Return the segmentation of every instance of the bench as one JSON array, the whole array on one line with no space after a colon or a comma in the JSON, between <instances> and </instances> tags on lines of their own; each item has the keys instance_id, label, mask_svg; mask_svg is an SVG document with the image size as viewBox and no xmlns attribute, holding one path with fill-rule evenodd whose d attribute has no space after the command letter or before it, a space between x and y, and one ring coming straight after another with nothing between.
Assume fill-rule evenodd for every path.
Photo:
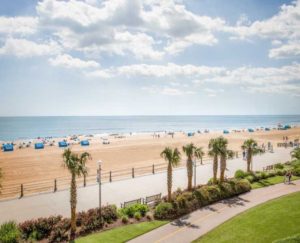
<instances>
[{"instance_id":1,"label":"bench","mask_svg":"<svg viewBox=\"0 0 300 243\"><path fill-rule=\"evenodd\" d=\"M274 165L269 165L265 167L263 167L263 171L270 171L274 169Z\"/></svg>"},{"instance_id":2,"label":"bench","mask_svg":"<svg viewBox=\"0 0 300 243\"><path fill-rule=\"evenodd\" d=\"M138 198L140 199L137 199L125 202L122 204L121 202L121 208L123 208L136 204L141 204L142 202L142 198Z\"/></svg>"},{"instance_id":3,"label":"bench","mask_svg":"<svg viewBox=\"0 0 300 243\"><path fill-rule=\"evenodd\" d=\"M144 204L148 204L146 205L152 206L157 205L155 204L161 200L161 193L159 194L154 195L150 196L147 196L144 201Z\"/></svg>"}]
</instances>

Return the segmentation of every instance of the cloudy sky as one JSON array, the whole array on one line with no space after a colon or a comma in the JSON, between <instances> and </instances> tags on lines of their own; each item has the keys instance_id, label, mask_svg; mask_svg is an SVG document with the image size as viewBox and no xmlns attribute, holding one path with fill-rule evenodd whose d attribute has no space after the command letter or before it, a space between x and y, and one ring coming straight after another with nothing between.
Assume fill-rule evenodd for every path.
<instances>
[{"instance_id":1,"label":"cloudy sky","mask_svg":"<svg viewBox=\"0 0 300 243\"><path fill-rule=\"evenodd\" d=\"M74 0L67 1L56 0L1 0L0 13L0 116L33 115L160 115L264 114L299 114L300 98L300 1L222 0Z\"/></svg>"}]
</instances>

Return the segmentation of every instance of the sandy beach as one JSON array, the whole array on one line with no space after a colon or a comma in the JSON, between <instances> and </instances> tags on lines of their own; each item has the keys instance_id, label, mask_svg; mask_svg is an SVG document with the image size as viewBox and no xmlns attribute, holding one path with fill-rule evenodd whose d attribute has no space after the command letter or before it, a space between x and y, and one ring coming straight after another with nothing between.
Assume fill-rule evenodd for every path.
<instances>
[{"instance_id":1,"label":"sandy beach","mask_svg":"<svg viewBox=\"0 0 300 243\"><path fill-rule=\"evenodd\" d=\"M254 138L261 144L266 144L269 140L275 147L278 142L283 142L283 136L288 136L290 141L300 138L300 127L287 130L256 131L252 133L246 131L240 132L233 132L224 135L220 132L203 133L201 134L195 133L195 135L190 137L183 133L177 132L173 137L164 133L160 133L160 138L154 138L152 134L141 134L129 135L124 137L112 136L108 136L109 144L102 144L103 140L99 137L90 137L90 146L81 147L78 143L70 146L73 151L78 152L88 151L91 155L93 160L88 161L89 174L96 174L96 160L103 160L103 171L117 170L122 169L162 163L163 161L160 157L160 152L167 146L176 147L180 148L186 144L192 142L197 146L201 146L206 150L210 139L222 135L226 137L229 141L229 148L235 151L241 151L240 147L244 140L248 138ZM42 150L35 150L34 147L18 149L16 145L15 151L11 152L0 152L0 165L4 175L3 188L24 183L28 183L68 176L68 171L62 165L62 158L63 148L59 148L57 145L53 146L47 146Z\"/></svg>"}]
</instances>

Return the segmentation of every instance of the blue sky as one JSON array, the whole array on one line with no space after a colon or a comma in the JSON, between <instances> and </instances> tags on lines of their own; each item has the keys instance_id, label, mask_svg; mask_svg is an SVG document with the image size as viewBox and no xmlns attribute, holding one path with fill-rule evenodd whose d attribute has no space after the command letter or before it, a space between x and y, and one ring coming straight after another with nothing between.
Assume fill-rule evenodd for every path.
<instances>
[{"instance_id":1,"label":"blue sky","mask_svg":"<svg viewBox=\"0 0 300 243\"><path fill-rule=\"evenodd\" d=\"M187 115L248 114L297 114L300 103L300 1L220 0L113 0L108 1L94 0L73 0L69 1L47 0L36 1L30 0L2 0L0 10L0 116L55 115Z\"/></svg>"}]
</instances>

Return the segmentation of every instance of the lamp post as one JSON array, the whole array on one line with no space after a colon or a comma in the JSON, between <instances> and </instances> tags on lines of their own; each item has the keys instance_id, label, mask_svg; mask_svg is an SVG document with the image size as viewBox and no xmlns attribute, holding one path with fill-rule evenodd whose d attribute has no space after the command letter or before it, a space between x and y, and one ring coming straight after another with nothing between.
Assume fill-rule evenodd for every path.
<instances>
[{"instance_id":1,"label":"lamp post","mask_svg":"<svg viewBox=\"0 0 300 243\"><path fill-rule=\"evenodd\" d=\"M102 222L102 216L101 201L101 165L102 161L100 160L98 161L97 162L98 166L97 173L97 179L99 186L99 207L100 219Z\"/></svg>"}]
</instances>

